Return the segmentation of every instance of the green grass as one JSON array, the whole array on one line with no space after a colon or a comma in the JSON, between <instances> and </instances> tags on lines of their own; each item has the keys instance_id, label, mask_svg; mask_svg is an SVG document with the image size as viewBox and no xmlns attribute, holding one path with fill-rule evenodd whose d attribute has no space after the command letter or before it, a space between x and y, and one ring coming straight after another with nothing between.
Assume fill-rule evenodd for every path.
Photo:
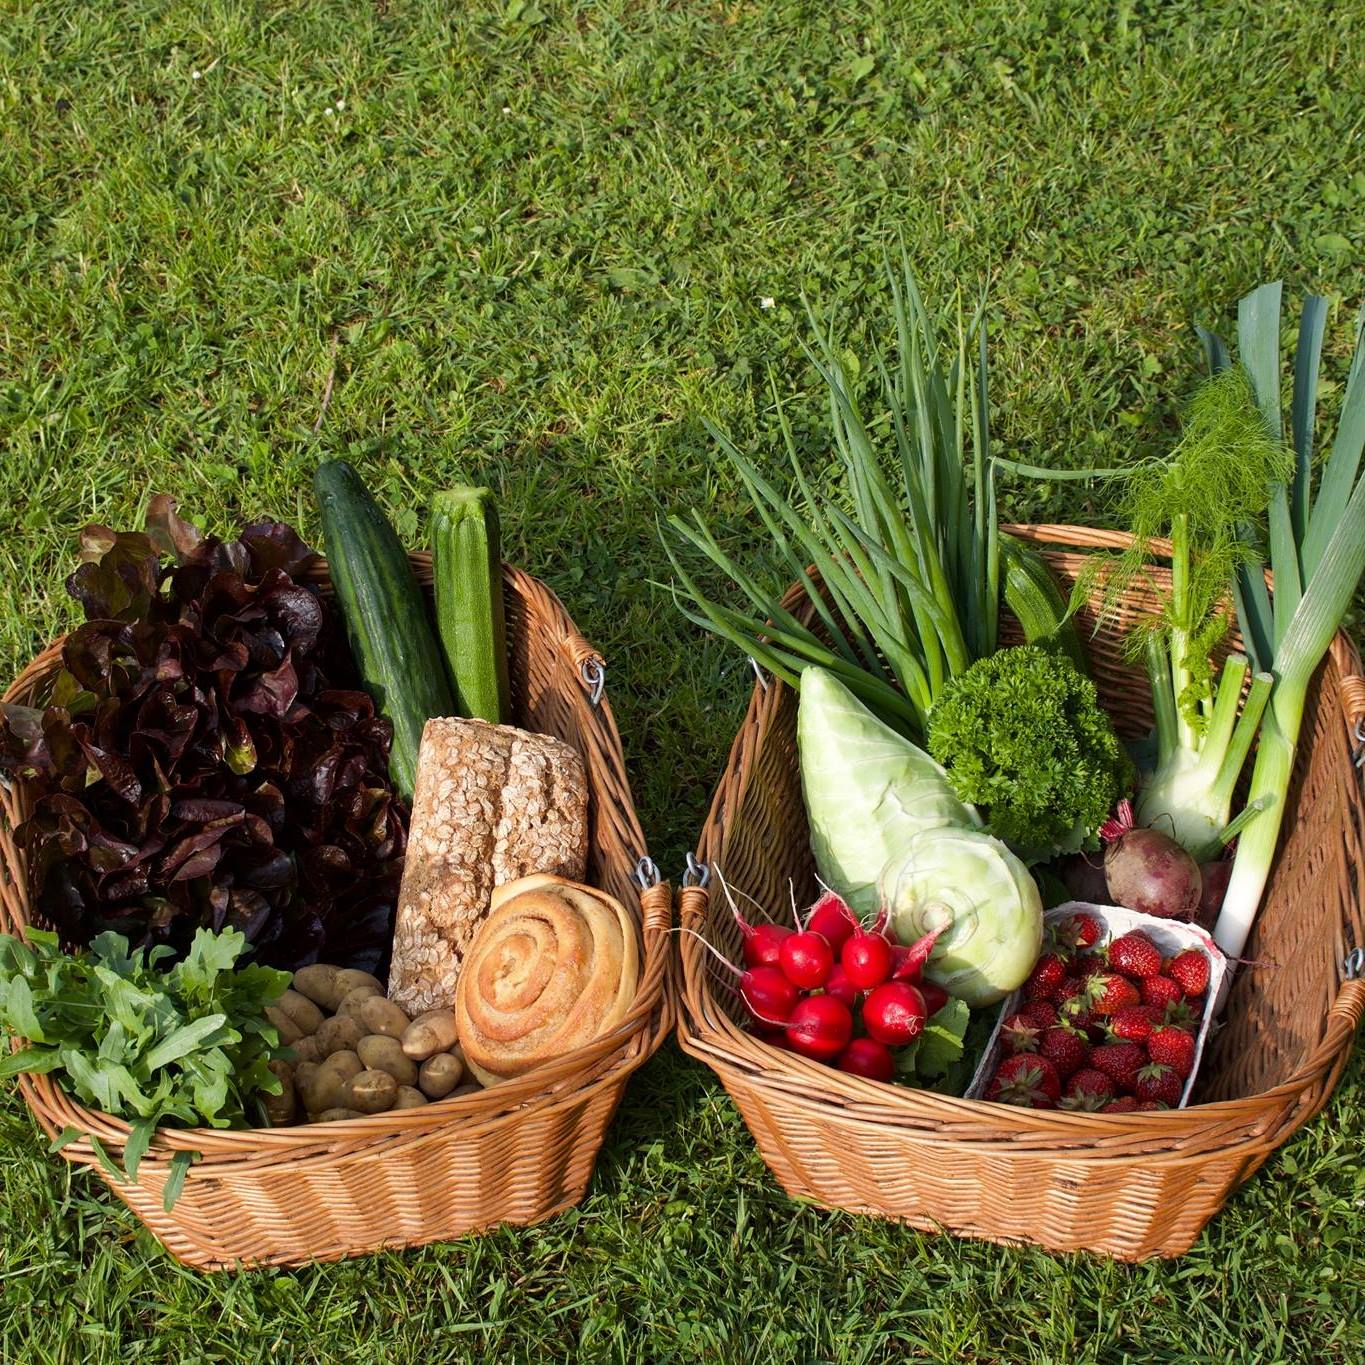
<instances>
[{"instance_id":1,"label":"green grass","mask_svg":"<svg viewBox=\"0 0 1365 1365\"><path fill-rule=\"evenodd\" d=\"M714 465L699 419L710 415L750 448L771 440L763 372L774 365L806 435L819 420L798 350L801 293L874 323L881 247L902 231L928 295L949 306L991 284L995 432L1020 460L1105 465L1158 447L1196 370L1191 318L1210 319L1262 277L1336 294L1325 401L1339 382L1364 255L1360 28L1327 3L813 3L516 0L492 9L447 3L97 4L2 0L0 21L0 671L9 676L71 616L60 587L85 520L135 524L149 489L168 490L215 529L270 512L317 534L308 476L320 456L347 452L387 497L411 542L426 494L451 480L492 482L501 495L509 554L551 582L604 653L651 852L674 875L695 835L749 683L744 663L684 625L648 581L661 575L655 516L696 501L736 548L761 551L733 480ZM29 1361L428 1361L436 1359L1114 1361L1354 1361L1365 1355L1360 1266L1365 1253L1364 1072L1354 1064L1329 1111L1269 1162L1179 1263L1132 1266L972 1244L796 1206L780 1195L716 1081L670 1046L634 1080L582 1209L538 1229L294 1273L207 1278L176 1268L95 1181L44 1155L37 1130L10 1092L0 1108L0 1358ZM1007 487L1006 514L1029 519L1103 517L1086 486ZM317 436L312 433L336 344L334 393Z\"/></svg>"}]
</instances>

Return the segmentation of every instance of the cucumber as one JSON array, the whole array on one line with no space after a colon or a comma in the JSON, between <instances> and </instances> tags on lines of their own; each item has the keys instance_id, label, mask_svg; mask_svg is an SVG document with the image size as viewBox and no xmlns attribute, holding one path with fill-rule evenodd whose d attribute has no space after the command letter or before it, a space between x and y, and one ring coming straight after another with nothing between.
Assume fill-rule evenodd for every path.
<instances>
[{"instance_id":1,"label":"cucumber","mask_svg":"<svg viewBox=\"0 0 1365 1365\"><path fill-rule=\"evenodd\" d=\"M1088 665L1082 644L1056 579L1042 557L1030 547L1009 537L1001 537L1001 551L1004 568L1003 593L1006 605L1021 625L1027 642L1054 649L1068 658L1083 676L1088 676Z\"/></svg>"},{"instance_id":2,"label":"cucumber","mask_svg":"<svg viewBox=\"0 0 1365 1365\"><path fill-rule=\"evenodd\" d=\"M509 718L509 685L498 514L491 489L459 486L437 494L433 501L431 523L436 623L460 715L500 724Z\"/></svg>"},{"instance_id":3,"label":"cucumber","mask_svg":"<svg viewBox=\"0 0 1365 1365\"><path fill-rule=\"evenodd\" d=\"M362 683L393 728L389 773L397 791L411 801L423 728L428 718L454 715L454 703L439 650L429 623L423 598L407 556L388 520L353 467L345 461L328 461L317 467L314 482L321 514L330 574Z\"/></svg>"}]
</instances>

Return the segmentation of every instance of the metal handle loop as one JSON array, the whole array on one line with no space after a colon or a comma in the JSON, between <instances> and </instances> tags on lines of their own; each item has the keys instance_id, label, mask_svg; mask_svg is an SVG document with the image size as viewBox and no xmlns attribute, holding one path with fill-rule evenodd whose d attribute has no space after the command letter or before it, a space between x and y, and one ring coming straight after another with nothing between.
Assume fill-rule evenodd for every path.
<instances>
[{"instance_id":1,"label":"metal handle loop","mask_svg":"<svg viewBox=\"0 0 1365 1365\"><path fill-rule=\"evenodd\" d=\"M584 684L589 690L590 703L595 707L599 705L604 694L606 682L606 671L604 662L590 656L580 664L580 676Z\"/></svg>"},{"instance_id":2,"label":"metal handle loop","mask_svg":"<svg viewBox=\"0 0 1365 1365\"><path fill-rule=\"evenodd\" d=\"M644 890L658 885L661 880L661 875L657 866L649 855L645 854L638 861L633 876L637 884Z\"/></svg>"},{"instance_id":3,"label":"metal handle loop","mask_svg":"<svg viewBox=\"0 0 1365 1365\"><path fill-rule=\"evenodd\" d=\"M1344 980L1357 980L1365 978L1365 947L1356 947L1343 959L1342 966Z\"/></svg>"},{"instance_id":4,"label":"metal handle loop","mask_svg":"<svg viewBox=\"0 0 1365 1365\"><path fill-rule=\"evenodd\" d=\"M693 851L688 851L686 858L686 867L681 879L682 885L686 887L693 887L704 888L708 886L711 876L711 871L708 864L697 859Z\"/></svg>"}]
</instances>

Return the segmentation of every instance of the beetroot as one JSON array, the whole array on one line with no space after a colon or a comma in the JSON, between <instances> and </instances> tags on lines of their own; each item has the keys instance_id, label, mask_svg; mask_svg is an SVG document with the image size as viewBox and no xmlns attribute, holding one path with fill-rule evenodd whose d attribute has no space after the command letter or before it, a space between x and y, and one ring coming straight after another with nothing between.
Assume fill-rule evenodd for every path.
<instances>
[{"instance_id":1,"label":"beetroot","mask_svg":"<svg viewBox=\"0 0 1365 1365\"><path fill-rule=\"evenodd\" d=\"M1211 932L1220 912L1231 876L1233 863L1229 857L1201 864L1201 894L1194 920L1199 926Z\"/></svg>"},{"instance_id":2,"label":"beetroot","mask_svg":"<svg viewBox=\"0 0 1365 1365\"><path fill-rule=\"evenodd\" d=\"M1168 836L1155 829L1134 826L1131 805L1126 800L1120 803L1117 817L1106 822L1099 830L1107 845L1103 862L1110 901L1138 912L1164 918L1191 919L1200 904L1202 883L1199 866L1185 849Z\"/></svg>"}]
</instances>

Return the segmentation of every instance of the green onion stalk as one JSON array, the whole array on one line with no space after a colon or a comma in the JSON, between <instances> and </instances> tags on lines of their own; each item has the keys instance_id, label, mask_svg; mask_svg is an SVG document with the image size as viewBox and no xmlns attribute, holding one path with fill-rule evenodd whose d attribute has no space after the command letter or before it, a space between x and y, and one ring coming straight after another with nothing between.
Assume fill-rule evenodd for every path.
<instances>
[{"instance_id":1,"label":"green onion stalk","mask_svg":"<svg viewBox=\"0 0 1365 1365\"><path fill-rule=\"evenodd\" d=\"M1038 580L1016 570L1026 564L1047 575L1033 551L998 534L995 480L997 461L991 455L986 382L986 331L981 317L957 328L956 346L941 344L902 252L899 270L887 261L895 339L894 352L864 367L810 311L814 342L804 350L823 383L829 428L844 487L836 496L822 496L803 465L774 380L773 401L795 498L709 422L706 427L740 479L780 562L803 588L807 609L793 612L725 549L700 512L670 517L663 543L677 578L674 598L687 619L740 647L755 663L795 688L807 666L824 667L896 732L922 742L929 713L946 682L998 647L1001 594L1032 637L1049 634L1077 660L1082 653L1062 609L1050 614L1030 586ZM694 550L737 589L745 605L730 607L707 596L682 561L679 548ZM877 411L864 415L864 396L872 388Z\"/></svg>"},{"instance_id":2,"label":"green onion stalk","mask_svg":"<svg viewBox=\"0 0 1365 1365\"><path fill-rule=\"evenodd\" d=\"M1247 804L1261 811L1240 834L1229 884L1213 934L1229 957L1240 957L1258 910L1275 858L1309 685L1348 610L1365 569L1365 479L1359 476L1365 441L1365 348L1360 321L1333 445L1313 490L1316 391L1327 309L1326 299L1305 297L1296 346L1290 420L1293 472L1273 490L1266 537L1247 525L1240 536L1248 553L1235 572L1235 596L1242 632L1253 666L1274 676L1250 780ZM1281 390L1279 343L1281 284L1264 284L1240 301L1237 350L1271 439L1282 439ZM1232 368L1227 346L1214 334L1200 331L1211 368L1218 373ZM1267 590L1265 568L1273 572L1274 592Z\"/></svg>"}]
</instances>

